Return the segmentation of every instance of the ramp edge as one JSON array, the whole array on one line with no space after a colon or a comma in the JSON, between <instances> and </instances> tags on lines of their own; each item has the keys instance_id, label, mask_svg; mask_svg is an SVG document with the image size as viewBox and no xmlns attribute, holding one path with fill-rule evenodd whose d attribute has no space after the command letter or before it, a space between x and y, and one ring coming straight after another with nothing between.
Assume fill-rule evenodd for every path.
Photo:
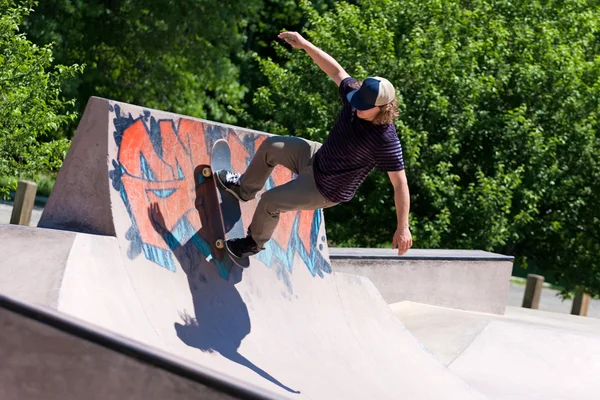
<instances>
[{"instance_id":1,"label":"ramp edge","mask_svg":"<svg viewBox=\"0 0 600 400\"><path fill-rule=\"evenodd\" d=\"M218 373L205 368L177 360L163 353L141 343L126 338L54 311L22 302L4 295L0 294L0 308L46 325L65 333L79 338L107 349L135 359L139 362L161 369L181 377L198 383L223 393L242 399L276 399L282 397L246 383L228 381Z\"/></svg>"}]
</instances>

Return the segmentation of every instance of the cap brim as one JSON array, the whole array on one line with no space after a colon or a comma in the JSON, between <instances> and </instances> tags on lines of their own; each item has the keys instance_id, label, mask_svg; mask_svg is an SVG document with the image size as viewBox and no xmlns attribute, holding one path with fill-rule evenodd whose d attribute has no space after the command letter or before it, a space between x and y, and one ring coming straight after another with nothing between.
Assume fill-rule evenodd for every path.
<instances>
[{"instance_id":1,"label":"cap brim","mask_svg":"<svg viewBox=\"0 0 600 400\"><path fill-rule=\"evenodd\" d=\"M358 90L354 90L349 93L348 92L347 98L350 103L355 109L360 110L362 111L371 109L375 107L374 105L370 105L365 103L361 101L359 97L354 95L358 92Z\"/></svg>"}]
</instances>

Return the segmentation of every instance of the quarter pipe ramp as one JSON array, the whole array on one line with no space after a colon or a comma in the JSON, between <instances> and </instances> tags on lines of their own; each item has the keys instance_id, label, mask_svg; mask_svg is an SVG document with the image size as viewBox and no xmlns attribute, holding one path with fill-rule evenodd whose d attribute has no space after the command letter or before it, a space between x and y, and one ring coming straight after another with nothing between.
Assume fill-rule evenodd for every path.
<instances>
[{"instance_id":1,"label":"quarter pipe ramp","mask_svg":"<svg viewBox=\"0 0 600 400\"><path fill-rule=\"evenodd\" d=\"M90 99L68 155L37 228L1 226L0 238L6 258L0 264L0 292L28 303L39 304L169 355L183 362L221 374L224 380L254 388L267 397L325 399L452 399L478 399L483 398L438 362L400 323L368 279L331 271L322 211L305 211L285 214L266 250L252 258L250 267L242 271L213 249L206 223L212 211L205 208L196 167L210 163L209 149L218 138L229 141L232 166L242 172L258 147L269 135L98 98ZM266 188L294 179L292 172L277 166ZM250 220L255 202L247 202L240 211L246 228Z\"/></svg>"}]
</instances>

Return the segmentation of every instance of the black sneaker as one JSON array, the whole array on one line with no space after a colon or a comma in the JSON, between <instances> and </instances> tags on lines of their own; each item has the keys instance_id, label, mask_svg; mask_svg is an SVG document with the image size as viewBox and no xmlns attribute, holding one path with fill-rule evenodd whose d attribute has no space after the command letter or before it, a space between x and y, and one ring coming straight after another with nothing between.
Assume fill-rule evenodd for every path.
<instances>
[{"instance_id":1,"label":"black sneaker","mask_svg":"<svg viewBox=\"0 0 600 400\"><path fill-rule=\"evenodd\" d=\"M251 236L248 236L244 238L239 238L228 240L226 242L226 247L229 253L233 256L237 258L243 258L251 256L256 254L264 248L259 248L254 240Z\"/></svg>"},{"instance_id":2,"label":"black sneaker","mask_svg":"<svg viewBox=\"0 0 600 400\"><path fill-rule=\"evenodd\" d=\"M245 202L247 200L242 199L240 193L240 182L241 174L232 172L227 170L219 170L216 174L219 182L224 189L228 192L232 194L241 202Z\"/></svg>"}]
</instances>

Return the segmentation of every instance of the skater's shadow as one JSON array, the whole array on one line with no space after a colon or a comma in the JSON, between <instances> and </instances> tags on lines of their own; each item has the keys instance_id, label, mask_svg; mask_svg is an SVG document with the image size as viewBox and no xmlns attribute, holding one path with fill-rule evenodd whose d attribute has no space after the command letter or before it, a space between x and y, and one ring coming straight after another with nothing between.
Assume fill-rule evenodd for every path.
<instances>
[{"instance_id":1,"label":"skater's shadow","mask_svg":"<svg viewBox=\"0 0 600 400\"><path fill-rule=\"evenodd\" d=\"M236 267L232 269L228 280L223 279L219 274L214 263L207 260L200 250L202 242L206 236L202 228L190 239L185 243L179 243L172 231L166 228L165 220L157 204L152 204L148 211L155 230L161 235L179 262L188 279L189 288L193 298L194 316L182 315L183 323L174 323L179 338L186 344L205 352L216 353L255 372L260 376L285 390L292 393L301 393L288 387L246 358L238 352L241 341L251 332L251 324L247 307L234 285L241 280L242 270ZM202 226L207 226L203 220L206 214L203 210L198 210L201 217Z\"/></svg>"}]
</instances>

